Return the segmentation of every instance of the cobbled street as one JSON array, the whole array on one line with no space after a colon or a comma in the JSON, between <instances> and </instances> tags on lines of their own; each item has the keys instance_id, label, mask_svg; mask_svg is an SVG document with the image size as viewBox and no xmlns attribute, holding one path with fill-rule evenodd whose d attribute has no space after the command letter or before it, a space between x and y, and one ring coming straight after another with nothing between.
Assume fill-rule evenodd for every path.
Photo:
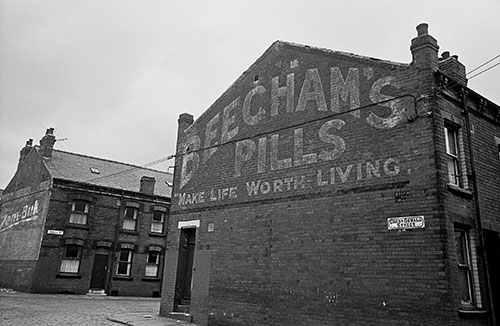
<instances>
[{"instance_id":1,"label":"cobbled street","mask_svg":"<svg viewBox=\"0 0 500 326\"><path fill-rule=\"evenodd\" d=\"M88 326L97 325L116 326L120 324L107 320L106 317L116 314L132 312L140 312L153 315L158 314L159 308L159 298L110 297L104 296L66 295L59 295L31 294L8 291L0 291L0 325L5 326L78 326L83 325Z\"/></svg>"}]
</instances>

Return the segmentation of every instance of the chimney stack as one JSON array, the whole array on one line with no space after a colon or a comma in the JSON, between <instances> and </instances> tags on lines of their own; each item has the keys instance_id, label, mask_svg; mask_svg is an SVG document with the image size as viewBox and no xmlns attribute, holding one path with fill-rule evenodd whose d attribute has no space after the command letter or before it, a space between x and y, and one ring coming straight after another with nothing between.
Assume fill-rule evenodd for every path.
<instances>
[{"instance_id":1,"label":"chimney stack","mask_svg":"<svg viewBox=\"0 0 500 326\"><path fill-rule=\"evenodd\" d=\"M45 136L41 138L40 143L40 151L43 157L50 158L51 158L54 144L55 144L56 140L54 134L53 136L54 128L50 128L46 130L46 132Z\"/></svg>"},{"instance_id":2,"label":"chimney stack","mask_svg":"<svg viewBox=\"0 0 500 326\"><path fill-rule=\"evenodd\" d=\"M178 121L178 125L179 131L185 132L184 131L194 122L194 118L193 115L187 113L183 113L179 115Z\"/></svg>"},{"instance_id":3,"label":"chimney stack","mask_svg":"<svg viewBox=\"0 0 500 326\"><path fill-rule=\"evenodd\" d=\"M412 55L412 65L418 68L428 68L433 71L437 71L439 66L438 59L438 53L439 47L435 38L428 34L428 24L422 23L416 27L417 31L417 38L412 39L410 48Z\"/></svg>"},{"instance_id":4,"label":"chimney stack","mask_svg":"<svg viewBox=\"0 0 500 326\"><path fill-rule=\"evenodd\" d=\"M442 53L441 58L439 58L439 70L459 84L463 86L467 86L466 70L465 66L460 62L458 60L458 55L451 55L450 57L450 52L447 51Z\"/></svg>"},{"instance_id":5,"label":"chimney stack","mask_svg":"<svg viewBox=\"0 0 500 326\"><path fill-rule=\"evenodd\" d=\"M27 139L25 146L21 149L20 154L19 162L23 161L27 156L31 150L32 149L33 139L29 139L28 141Z\"/></svg>"},{"instance_id":6,"label":"chimney stack","mask_svg":"<svg viewBox=\"0 0 500 326\"><path fill-rule=\"evenodd\" d=\"M187 113L183 113L179 115L178 121L177 142L177 147L176 152L179 153L183 153L185 152L185 147L179 148L179 146L184 146L187 136L187 135L185 131L194 123L194 119L193 115Z\"/></svg>"},{"instance_id":7,"label":"chimney stack","mask_svg":"<svg viewBox=\"0 0 500 326\"><path fill-rule=\"evenodd\" d=\"M140 180L140 192L144 194L150 195L154 195L155 182L156 182L155 178L153 177L143 176Z\"/></svg>"}]
</instances>

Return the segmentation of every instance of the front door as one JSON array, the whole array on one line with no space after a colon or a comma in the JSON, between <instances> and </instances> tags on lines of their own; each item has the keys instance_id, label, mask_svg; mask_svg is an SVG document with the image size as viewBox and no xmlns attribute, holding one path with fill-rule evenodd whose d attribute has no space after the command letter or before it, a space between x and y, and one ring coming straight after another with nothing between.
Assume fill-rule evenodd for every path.
<instances>
[{"instance_id":1,"label":"front door","mask_svg":"<svg viewBox=\"0 0 500 326\"><path fill-rule=\"evenodd\" d=\"M181 229L179 249L176 285L176 304L189 304L191 297L191 290L193 270L194 254L195 250L196 228L187 228Z\"/></svg>"},{"instance_id":2,"label":"front door","mask_svg":"<svg viewBox=\"0 0 500 326\"><path fill-rule=\"evenodd\" d=\"M100 254L95 254L94 258L94 262L90 286L91 289L105 289L105 285L107 273L108 255Z\"/></svg>"}]
</instances>

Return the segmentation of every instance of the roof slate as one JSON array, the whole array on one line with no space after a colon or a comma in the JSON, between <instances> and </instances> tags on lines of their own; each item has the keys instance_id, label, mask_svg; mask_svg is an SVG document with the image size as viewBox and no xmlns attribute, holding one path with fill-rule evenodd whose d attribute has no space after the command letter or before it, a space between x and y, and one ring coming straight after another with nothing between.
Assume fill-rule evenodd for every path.
<instances>
[{"instance_id":1,"label":"roof slate","mask_svg":"<svg viewBox=\"0 0 500 326\"><path fill-rule=\"evenodd\" d=\"M160 196L171 197L171 188L173 177L171 173L169 173L124 163L62 151L53 149L52 157L43 159L52 177L60 179L93 185L136 192L140 192L140 179L144 176L152 177L156 179L154 191L154 195ZM96 169L100 172L97 174L92 172L91 167Z\"/></svg>"}]
</instances>

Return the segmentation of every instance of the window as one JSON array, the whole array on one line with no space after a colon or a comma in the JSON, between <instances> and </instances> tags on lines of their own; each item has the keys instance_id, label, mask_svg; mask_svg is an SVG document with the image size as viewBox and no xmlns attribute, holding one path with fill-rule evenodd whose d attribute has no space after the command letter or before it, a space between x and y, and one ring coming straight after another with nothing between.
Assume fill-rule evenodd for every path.
<instances>
[{"instance_id":1,"label":"window","mask_svg":"<svg viewBox=\"0 0 500 326\"><path fill-rule=\"evenodd\" d=\"M163 228L165 217L165 212L157 210L155 210L153 214L151 226L151 232L156 233L163 233Z\"/></svg>"},{"instance_id":2,"label":"window","mask_svg":"<svg viewBox=\"0 0 500 326\"><path fill-rule=\"evenodd\" d=\"M446 148L447 158L448 178L448 182L453 185L462 186L461 180L462 182L460 167L458 134L458 130L452 128L448 126L445 126L445 134Z\"/></svg>"},{"instance_id":3,"label":"window","mask_svg":"<svg viewBox=\"0 0 500 326\"><path fill-rule=\"evenodd\" d=\"M149 251L146 264L145 272L145 276L148 277L157 277L158 275L160 256L160 252L158 251Z\"/></svg>"},{"instance_id":4,"label":"window","mask_svg":"<svg viewBox=\"0 0 500 326\"><path fill-rule=\"evenodd\" d=\"M459 229L455 229L455 241L457 258L458 264L458 268L460 291L460 298L462 305L467 304L473 304L473 285L471 264L469 236L468 232L464 230Z\"/></svg>"},{"instance_id":5,"label":"window","mask_svg":"<svg viewBox=\"0 0 500 326\"><path fill-rule=\"evenodd\" d=\"M117 275L124 276L130 276L132 259L132 250L130 249L123 249L123 247L120 251L118 260L117 271Z\"/></svg>"},{"instance_id":6,"label":"window","mask_svg":"<svg viewBox=\"0 0 500 326\"><path fill-rule=\"evenodd\" d=\"M72 203L71 212L69 220L69 223L76 224L80 224L84 225L87 224L87 218L89 210L89 204L87 201L79 200L74 200Z\"/></svg>"},{"instance_id":7,"label":"window","mask_svg":"<svg viewBox=\"0 0 500 326\"><path fill-rule=\"evenodd\" d=\"M126 207L124 213L123 229L128 230L136 230L136 224L138 212L138 209L135 207Z\"/></svg>"},{"instance_id":8,"label":"window","mask_svg":"<svg viewBox=\"0 0 500 326\"><path fill-rule=\"evenodd\" d=\"M81 254L81 246L71 244L65 246L63 256L60 267L60 273L78 273L80 264Z\"/></svg>"}]
</instances>

